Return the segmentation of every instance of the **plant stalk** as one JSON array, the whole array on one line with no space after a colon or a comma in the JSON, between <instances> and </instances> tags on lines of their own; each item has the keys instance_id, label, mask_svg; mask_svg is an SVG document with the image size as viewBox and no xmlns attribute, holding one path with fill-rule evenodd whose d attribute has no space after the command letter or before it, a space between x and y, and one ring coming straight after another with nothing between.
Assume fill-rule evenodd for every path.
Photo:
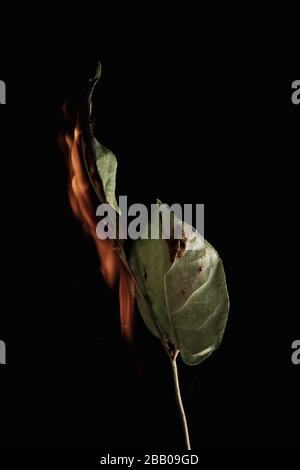
<instances>
[{"instance_id":1,"label":"plant stalk","mask_svg":"<svg viewBox=\"0 0 300 470\"><path fill-rule=\"evenodd\" d=\"M188 426L187 422L184 408L181 396L178 372L176 359L178 354L178 350L171 359L171 356L170 358L174 382L176 400L179 412L183 430L184 433L185 445L186 450L191 450L189 434Z\"/></svg>"}]
</instances>

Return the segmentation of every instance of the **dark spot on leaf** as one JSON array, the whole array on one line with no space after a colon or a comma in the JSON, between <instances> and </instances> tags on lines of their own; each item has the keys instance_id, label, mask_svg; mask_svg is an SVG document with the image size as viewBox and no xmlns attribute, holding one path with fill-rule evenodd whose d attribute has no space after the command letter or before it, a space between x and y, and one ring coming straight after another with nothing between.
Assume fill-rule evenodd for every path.
<instances>
[{"instance_id":1,"label":"dark spot on leaf","mask_svg":"<svg viewBox=\"0 0 300 470\"><path fill-rule=\"evenodd\" d=\"M143 276L145 281L146 281L148 276L147 272L144 265L144 269Z\"/></svg>"},{"instance_id":2,"label":"dark spot on leaf","mask_svg":"<svg viewBox=\"0 0 300 470\"><path fill-rule=\"evenodd\" d=\"M179 242L179 246L181 251L184 251L186 246L186 240L182 239L180 239Z\"/></svg>"},{"instance_id":3,"label":"dark spot on leaf","mask_svg":"<svg viewBox=\"0 0 300 470\"><path fill-rule=\"evenodd\" d=\"M180 291L183 296L184 296L186 292L186 288L182 288L181 291Z\"/></svg>"},{"instance_id":4,"label":"dark spot on leaf","mask_svg":"<svg viewBox=\"0 0 300 470\"><path fill-rule=\"evenodd\" d=\"M183 238L179 240L178 241L178 249L176 255L179 259L184 254L186 246L186 241L187 239L183 233Z\"/></svg>"},{"instance_id":5,"label":"dark spot on leaf","mask_svg":"<svg viewBox=\"0 0 300 470\"><path fill-rule=\"evenodd\" d=\"M187 238L184 232L183 231L183 235L181 239L177 239L171 238L168 240L166 240L169 250L170 260L173 264L175 257L181 258L185 251Z\"/></svg>"},{"instance_id":6,"label":"dark spot on leaf","mask_svg":"<svg viewBox=\"0 0 300 470\"><path fill-rule=\"evenodd\" d=\"M199 275L202 271L202 267L200 266L197 270L197 271Z\"/></svg>"},{"instance_id":7,"label":"dark spot on leaf","mask_svg":"<svg viewBox=\"0 0 300 470\"><path fill-rule=\"evenodd\" d=\"M169 252L169 257L171 262L173 263L177 253L178 249L178 240L176 239L169 239L167 240L166 241L168 246Z\"/></svg>"}]
</instances>

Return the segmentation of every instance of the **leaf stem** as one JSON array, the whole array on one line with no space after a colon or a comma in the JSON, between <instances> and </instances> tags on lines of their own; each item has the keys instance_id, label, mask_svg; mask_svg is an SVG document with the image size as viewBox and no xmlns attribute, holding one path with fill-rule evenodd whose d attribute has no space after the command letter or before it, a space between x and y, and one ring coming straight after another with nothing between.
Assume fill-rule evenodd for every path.
<instances>
[{"instance_id":1,"label":"leaf stem","mask_svg":"<svg viewBox=\"0 0 300 470\"><path fill-rule=\"evenodd\" d=\"M177 350L174 354L173 358L170 358L171 362L173 377L174 381L175 391L176 400L178 408L183 429L184 433L185 444L186 450L191 450L189 434L188 426L187 422L184 408L181 396L178 372L176 359L179 351Z\"/></svg>"}]
</instances>

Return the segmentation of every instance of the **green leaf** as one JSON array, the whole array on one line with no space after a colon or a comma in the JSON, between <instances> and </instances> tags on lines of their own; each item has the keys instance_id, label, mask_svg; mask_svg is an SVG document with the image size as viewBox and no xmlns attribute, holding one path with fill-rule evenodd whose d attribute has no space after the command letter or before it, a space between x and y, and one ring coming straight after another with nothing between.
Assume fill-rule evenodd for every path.
<instances>
[{"instance_id":1,"label":"green leaf","mask_svg":"<svg viewBox=\"0 0 300 470\"><path fill-rule=\"evenodd\" d=\"M222 262L216 250L206 241L189 225L173 216L174 227L179 224L183 228L184 240L163 239L164 223L160 228L160 239L140 239L134 243L130 259L130 265L138 283L137 300L140 312L147 327L157 337L163 336L166 341L171 342L180 353L184 362L189 365L198 364L208 357L221 343L228 316L229 304L225 275ZM158 204L158 210L163 214L170 210L166 206Z\"/></svg>"},{"instance_id":2,"label":"green leaf","mask_svg":"<svg viewBox=\"0 0 300 470\"><path fill-rule=\"evenodd\" d=\"M117 160L114 154L110 150L105 147L95 138L96 150L96 162L97 170L101 180L106 200L116 211L116 212L121 213L117 203L115 195L116 182L117 164Z\"/></svg>"}]
</instances>

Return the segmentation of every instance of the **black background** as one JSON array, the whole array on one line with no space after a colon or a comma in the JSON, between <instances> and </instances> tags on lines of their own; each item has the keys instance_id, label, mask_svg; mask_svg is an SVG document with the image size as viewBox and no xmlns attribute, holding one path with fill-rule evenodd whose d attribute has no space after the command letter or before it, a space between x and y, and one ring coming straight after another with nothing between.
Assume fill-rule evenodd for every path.
<instances>
[{"instance_id":1,"label":"black background","mask_svg":"<svg viewBox=\"0 0 300 470\"><path fill-rule=\"evenodd\" d=\"M7 343L7 366L1 368L1 448L40 450L175 450L183 447L168 362L160 343L149 334L136 313L136 350L133 354L120 340L117 294L107 289L98 271L98 261L92 243L84 236L69 207L66 190L66 168L56 144L57 133L62 129L61 107L65 99L77 95L93 72L97 60L102 61L103 75L95 97L96 134L100 141L117 155L119 164L117 186L118 194L127 194L132 201L150 203L158 198L168 203L205 203L205 236L219 251L225 266L231 303L230 317L222 345L205 363L193 369L179 364L193 450L284 450L297 448L299 421L299 371L291 362L291 344L299 335L299 314L292 301L297 289L292 270L297 262L296 237L292 228L297 219L296 200L297 191L296 174L300 108L291 104L291 83L298 75L285 78L268 63L263 53L259 58L248 49L242 54L219 41L211 50L200 40L197 27L188 28L188 34L168 23L145 25L141 23L123 31L112 21L104 34L81 41L78 24L67 24L71 38L55 41L55 28L42 45L38 45L40 29L26 46L21 40L1 59L0 78L7 83L7 106L1 106L1 260L2 280L0 338Z\"/></svg>"}]
</instances>

